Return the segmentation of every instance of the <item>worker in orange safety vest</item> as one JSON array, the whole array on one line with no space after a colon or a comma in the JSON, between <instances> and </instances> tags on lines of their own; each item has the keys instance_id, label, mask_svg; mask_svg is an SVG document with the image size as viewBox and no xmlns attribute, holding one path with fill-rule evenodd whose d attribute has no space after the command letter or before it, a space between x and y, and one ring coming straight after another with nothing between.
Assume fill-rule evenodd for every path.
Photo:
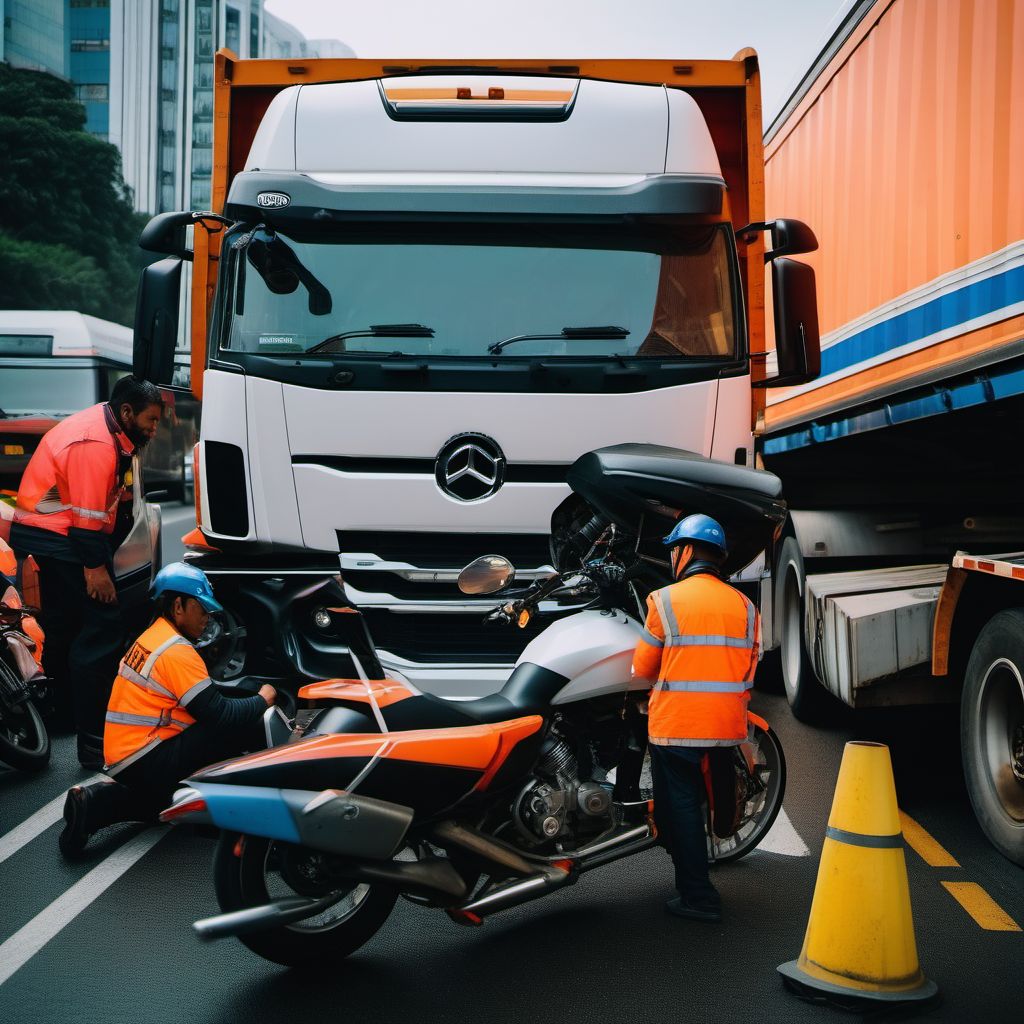
<instances>
[{"instance_id":1,"label":"worker in orange safety vest","mask_svg":"<svg viewBox=\"0 0 1024 1024\"><path fill-rule=\"evenodd\" d=\"M203 766L267 745L261 717L276 700L276 689L266 683L252 696L226 698L211 681L205 664L194 645L208 626L210 612L222 610L203 571L179 561L162 568L152 584L158 615L123 657L111 693L105 721L104 751L109 781L73 787L66 798L64 812L66 826L59 838L60 851L69 858L79 854L92 834L115 821L153 821L161 810L169 805L177 784Z\"/></svg>"},{"instance_id":2,"label":"worker in orange safety vest","mask_svg":"<svg viewBox=\"0 0 1024 1024\"><path fill-rule=\"evenodd\" d=\"M42 598L42 625L48 639L46 674L70 692L78 741L78 758L84 768L102 768L103 712L125 636L112 571L113 554L133 526L133 456L154 437L164 408L161 392L155 385L126 376L115 384L108 402L95 405L65 418L43 436L20 482L9 543L20 556L33 555L38 565Z\"/></svg>"},{"instance_id":3,"label":"worker in orange safety vest","mask_svg":"<svg viewBox=\"0 0 1024 1024\"><path fill-rule=\"evenodd\" d=\"M721 898L709 879L704 812L705 787L701 764L705 755L743 742L747 736L747 707L760 649L760 621L755 605L723 579L722 567L728 554L725 534L720 524L706 515L691 515L680 521L663 541L671 550L671 566L676 582L649 595L645 629L634 654L633 674L654 683L649 700L648 737L653 779L656 826L674 861L677 895L666 903L666 909L677 916L704 921L721 920Z\"/></svg>"}]
</instances>

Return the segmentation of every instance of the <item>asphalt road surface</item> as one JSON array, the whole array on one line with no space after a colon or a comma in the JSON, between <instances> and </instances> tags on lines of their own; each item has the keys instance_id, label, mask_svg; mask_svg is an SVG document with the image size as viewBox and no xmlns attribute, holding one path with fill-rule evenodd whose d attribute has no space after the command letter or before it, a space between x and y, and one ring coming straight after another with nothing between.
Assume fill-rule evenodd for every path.
<instances>
[{"instance_id":1,"label":"asphalt road surface","mask_svg":"<svg viewBox=\"0 0 1024 1024\"><path fill-rule=\"evenodd\" d=\"M196 523L193 503L167 502L161 504L162 530L162 543L163 563L168 564L181 559L185 550L181 540L182 536L192 530Z\"/></svg>"},{"instance_id":2,"label":"asphalt road surface","mask_svg":"<svg viewBox=\"0 0 1024 1024\"><path fill-rule=\"evenodd\" d=\"M849 1021L851 1014L801 1001L784 989L775 968L800 952L843 743L851 738L879 740L891 745L901 808L960 866L932 867L915 849L942 863L918 833L906 855L919 954L925 974L940 986L939 1003L907 1012L884 1008L883 1019L1019 1022L1024 993L1024 913L1024 873L991 850L971 816L958 763L956 718L950 709L837 714L828 726L814 730L793 721L782 697L758 693L754 705L772 721L784 744L789 770L784 816L758 851L713 875L726 903L725 920L716 926L683 921L667 916L661 904L672 893L669 861L659 849L597 870L566 891L495 916L478 929L459 928L442 915L401 901L385 927L367 946L331 971L311 975L270 965L232 939L205 946L192 935L190 922L217 911L209 872L213 842L163 827L118 826L93 839L82 863L66 864L57 851L58 818L64 789L81 778L68 734L57 734L52 766L37 778L0 770L0 1022L161 1022L275 1024L284 1020L404 1022L457 1021ZM980 924L942 883L973 883L967 902Z\"/></svg>"}]
</instances>

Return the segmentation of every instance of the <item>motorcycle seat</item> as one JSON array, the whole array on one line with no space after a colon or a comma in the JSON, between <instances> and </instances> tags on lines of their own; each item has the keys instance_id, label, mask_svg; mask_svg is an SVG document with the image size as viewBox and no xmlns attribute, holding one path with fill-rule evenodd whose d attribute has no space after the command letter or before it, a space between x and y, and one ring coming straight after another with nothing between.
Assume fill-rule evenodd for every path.
<instances>
[{"instance_id":1,"label":"motorcycle seat","mask_svg":"<svg viewBox=\"0 0 1024 1024\"><path fill-rule=\"evenodd\" d=\"M340 704L353 709L368 720L374 720L370 692L389 730L400 731L414 729L442 728L495 723L530 715L549 716L551 709L551 700L569 680L537 665L525 664L518 665L500 692L471 700L449 699L416 691L398 680L389 679L366 682L355 679L334 679L307 685L300 689L299 697L315 705Z\"/></svg>"}]
</instances>

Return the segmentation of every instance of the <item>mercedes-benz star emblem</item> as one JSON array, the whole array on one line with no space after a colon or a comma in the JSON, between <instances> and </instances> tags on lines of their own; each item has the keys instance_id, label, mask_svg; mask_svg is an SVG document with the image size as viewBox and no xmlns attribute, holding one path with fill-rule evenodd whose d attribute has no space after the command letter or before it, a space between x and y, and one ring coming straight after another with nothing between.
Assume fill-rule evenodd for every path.
<instances>
[{"instance_id":1,"label":"mercedes-benz star emblem","mask_svg":"<svg viewBox=\"0 0 1024 1024\"><path fill-rule=\"evenodd\" d=\"M435 479L443 492L461 501L476 501L491 496L499 490L504 480L505 468L505 458L497 443L485 435L477 433L463 433L450 438L438 453L435 466Z\"/></svg>"}]
</instances>

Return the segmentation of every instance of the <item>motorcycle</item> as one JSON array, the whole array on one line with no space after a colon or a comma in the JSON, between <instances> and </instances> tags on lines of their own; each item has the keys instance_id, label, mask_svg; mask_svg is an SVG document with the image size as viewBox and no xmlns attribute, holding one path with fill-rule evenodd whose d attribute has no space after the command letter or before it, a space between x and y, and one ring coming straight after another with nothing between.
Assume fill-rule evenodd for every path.
<instances>
[{"instance_id":1,"label":"motorcycle","mask_svg":"<svg viewBox=\"0 0 1024 1024\"><path fill-rule=\"evenodd\" d=\"M679 514L701 508L723 520L733 545L729 571L745 564L773 540L785 514L775 476L654 446L626 445L587 454L574 464L567 479L574 493L555 513L551 538L557 572L489 612L491 623L521 627L560 599L580 609L556 619L528 644L501 692L474 700L444 700L382 673L359 609L345 609L366 640L352 648L358 678L325 680L301 688L302 707L292 723L274 708L267 712L268 735L276 746L207 768L188 779L162 820L212 825L222 830L214 861L214 884L222 913L193 925L203 940L233 935L268 960L289 966L331 964L356 950L382 927L399 897L444 911L458 925L480 925L490 915L569 886L594 868L649 850L657 841L645 751L648 683L631 677L632 656L642 629L646 593L667 581L667 565L656 541ZM763 719L750 713L747 740L706 761L708 859L720 864L748 855L768 832L783 802L786 763L778 739ZM459 586L468 594L497 593L512 584L515 571L506 559L492 554L465 568Z\"/></svg>"},{"instance_id":2,"label":"motorcycle","mask_svg":"<svg viewBox=\"0 0 1024 1024\"><path fill-rule=\"evenodd\" d=\"M35 702L45 700L46 680L32 654L41 642L41 632L33 625L38 610L22 604L16 589L12 585L4 586L5 578L0 577L0 658L0 760L14 768L29 772L41 771L48 765L50 756L49 736ZM37 633L35 639L29 631Z\"/></svg>"}]
</instances>

